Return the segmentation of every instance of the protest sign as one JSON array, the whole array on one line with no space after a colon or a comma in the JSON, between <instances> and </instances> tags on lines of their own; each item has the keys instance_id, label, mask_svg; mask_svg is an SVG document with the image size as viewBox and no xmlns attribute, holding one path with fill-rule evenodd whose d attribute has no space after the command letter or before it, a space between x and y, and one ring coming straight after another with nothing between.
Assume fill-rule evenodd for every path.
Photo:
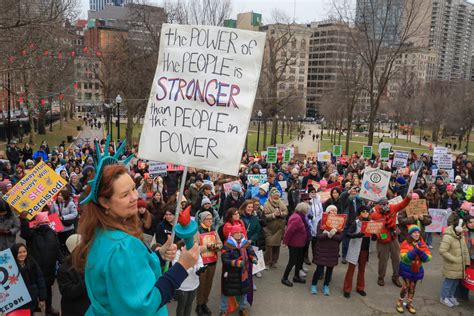
<instances>
[{"instance_id":1,"label":"protest sign","mask_svg":"<svg viewBox=\"0 0 474 316\"><path fill-rule=\"evenodd\" d=\"M317 155L317 160L320 162L331 162L331 153L329 151L325 151L323 152L319 152Z\"/></svg>"},{"instance_id":2,"label":"protest sign","mask_svg":"<svg viewBox=\"0 0 474 316\"><path fill-rule=\"evenodd\" d=\"M0 311L3 313L8 313L30 302L31 300L28 290L20 273L16 262L10 249L7 249L0 252L0 278L1 282L0 291Z\"/></svg>"},{"instance_id":3,"label":"protest sign","mask_svg":"<svg viewBox=\"0 0 474 316\"><path fill-rule=\"evenodd\" d=\"M426 201L425 199L420 199L416 200L411 200L407 207L405 208L407 216L422 215L427 215L428 211Z\"/></svg>"},{"instance_id":4,"label":"protest sign","mask_svg":"<svg viewBox=\"0 0 474 316\"><path fill-rule=\"evenodd\" d=\"M165 177L167 174L167 164L165 163L153 161L150 161L148 171L149 169L149 174L152 176L158 176Z\"/></svg>"},{"instance_id":5,"label":"protest sign","mask_svg":"<svg viewBox=\"0 0 474 316\"><path fill-rule=\"evenodd\" d=\"M342 154L342 145L333 145L333 149L332 152L334 157L340 157Z\"/></svg>"},{"instance_id":6,"label":"protest sign","mask_svg":"<svg viewBox=\"0 0 474 316\"><path fill-rule=\"evenodd\" d=\"M444 147L434 147L433 150L433 162L437 165L439 161L441 155L449 154L448 153L448 148Z\"/></svg>"},{"instance_id":7,"label":"protest sign","mask_svg":"<svg viewBox=\"0 0 474 316\"><path fill-rule=\"evenodd\" d=\"M49 221L49 226L56 232L62 232L64 229L64 227L59 217L58 213L56 213L48 215ZM36 220L34 220L29 222L29 226L30 228L34 228L37 224Z\"/></svg>"},{"instance_id":8,"label":"protest sign","mask_svg":"<svg viewBox=\"0 0 474 316\"><path fill-rule=\"evenodd\" d=\"M452 212L451 210L443 209L439 209L430 208L428 211L432 218L432 223L429 225L425 227L425 232L442 232L443 228L447 226L447 221Z\"/></svg>"},{"instance_id":9,"label":"protest sign","mask_svg":"<svg viewBox=\"0 0 474 316\"><path fill-rule=\"evenodd\" d=\"M318 192L321 203L325 203L326 201L330 199L331 196L330 195L331 190L325 190L327 191Z\"/></svg>"},{"instance_id":10,"label":"protest sign","mask_svg":"<svg viewBox=\"0 0 474 316\"><path fill-rule=\"evenodd\" d=\"M145 159L162 161L229 174L237 175L254 102L261 69L266 33L212 26L203 26L163 24L161 31L158 63L151 89L140 140L138 157Z\"/></svg>"},{"instance_id":11,"label":"protest sign","mask_svg":"<svg viewBox=\"0 0 474 316\"><path fill-rule=\"evenodd\" d=\"M256 255L257 259L257 265L253 264L252 274L255 274L264 270L265 270L265 262L264 258L263 251L258 248L259 247L252 246Z\"/></svg>"},{"instance_id":12,"label":"protest sign","mask_svg":"<svg viewBox=\"0 0 474 316\"><path fill-rule=\"evenodd\" d=\"M421 169L421 168L417 170L411 178L410 181L408 188L408 191L406 192L409 192L414 189L414 188L416 184L419 173Z\"/></svg>"},{"instance_id":13,"label":"protest sign","mask_svg":"<svg viewBox=\"0 0 474 316\"><path fill-rule=\"evenodd\" d=\"M291 158L291 149L287 149L284 151L284 155L283 162L286 163L290 162Z\"/></svg>"},{"instance_id":14,"label":"protest sign","mask_svg":"<svg viewBox=\"0 0 474 316\"><path fill-rule=\"evenodd\" d=\"M367 159L371 159L372 157L372 150L373 150L372 146L363 146L363 158Z\"/></svg>"},{"instance_id":15,"label":"protest sign","mask_svg":"<svg viewBox=\"0 0 474 316\"><path fill-rule=\"evenodd\" d=\"M361 232L367 235L377 234L381 234L380 233L385 223L385 221L383 220L381 221L362 221L362 223Z\"/></svg>"},{"instance_id":16,"label":"protest sign","mask_svg":"<svg viewBox=\"0 0 474 316\"><path fill-rule=\"evenodd\" d=\"M408 156L409 158L409 153L405 151L395 151L393 160L392 165L393 168L397 168L401 167L403 168L407 166Z\"/></svg>"},{"instance_id":17,"label":"protest sign","mask_svg":"<svg viewBox=\"0 0 474 316\"><path fill-rule=\"evenodd\" d=\"M452 159L452 155L450 154L440 154L436 164L439 169L452 169L453 167Z\"/></svg>"},{"instance_id":18,"label":"protest sign","mask_svg":"<svg viewBox=\"0 0 474 316\"><path fill-rule=\"evenodd\" d=\"M380 159L384 161L385 161L389 160L390 152L390 148L384 147L386 148L381 148L380 151Z\"/></svg>"},{"instance_id":19,"label":"protest sign","mask_svg":"<svg viewBox=\"0 0 474 316\"><path fill-rule=\"evenodd\" d=\"M232 189L232 186L237 183L238 184L240 185L240 181L236 180L234 181L228 182L223 184L224 191L225 193L229 193Z\"/></svg>"},{"instance_id":20,"label":"protest sign","mask_svg":"<svg viewBox=\"0 0 474 316\"><path fill-rule=\"evenodd\" d=\"M314 160L316 157L316 152L312 151L308 151L306 155L306 158L309 160Z\"/></svg>"},{"instance_id":21,"label":"protest sign","mask_svg":"<svg viewBox=\"0 0 474 316\"><path fill-rule=\"evenodd\" d=\"M217 242L216 231L210 231L212 232L204 233L200 233L199 236L200 241L200 245L205 247L209 246L216 245ZM217 262L218 258L217 253L214 251L206 251L206 250L201 252L201 255L203 262L204 265L211 263Z\"/></svg>"},{"instance_id":22,"label":"protest sign","mask_svg":"<svg viewBox=\"0 0 474 316\"><path fill-rule=\"evenodd\" d=\"M269 163L276 163L277 161L277 148L275 147L268 147L267 150L266 162Z\"/></svg>"},{"instance_id":23,"label":"protest sign","mask_svg":"<svg viewBox=\"0 0 474 316\"><path fill-rule=\"evenodd\" d=\"M377 201L381 198L386 196L391 175L391 173L383 170L366 167L364 174L360 193L360 197L373 201Z\"/></svg>"},{"instance_id":24,"label":"protest sign","mask_svg":"<svg viewBox=\"0 0 474 316\"><path fill-rule=\"evenodd\" d=\"M323 213L321 221L322 221L321 226L322 230L328 230L328 231L334 228L338 231L343 231L344 229L347 218L347 215L343 214L331 215L332 214Z\"/></svg>"},{"instance_id":25,"label":"protest sign","mask_svg":"<svg viewBox=\"0 0 474 316\"><path fill-rule=\"evenodd\" d=\"M184 171L184 166L170 163L167 163L167 172L173 172L180 171Z\"/></svg>"},{"instance_id":26,"label":"protest sign","mask_svg":"<svg viewBox=\"0 0 474 316\"><path fill-rule=\"evenodd\" d=\"M402 202L403 201L403 197L401 196L397 196L394 198L389 200L388 203L391 204L397 204Z\"/></svg>"},{"instance_id":27,"label":"protest sign","mask_svg":"<svg viewBox=\"0 0 474 316\"><path fill-rule=\"evenodd\" d=\"M280 181L278 182L282 190L288 189L287 188L287 181Z\"/></svg>"},{"instance_id":28,"label":"protest sign","mask_svg":"<svg viewBox=\"0 0 474 316\"><path fill-rule=\"evenodd\" d=\"M61 177L42 161L41 161L28 173L9 191L2 198L20 214L25 211L28 212L27 219L30 220L50 201L60 190L66 186L66 180Z\"/></svg>"},{"instance_id":29,"label":"protest sign","mask_svg":"<svg viewBox=\"0 0 474 316\"><path fill-rule=\"evenodd\" d=\"M391 144L386 142L381 142L378 146L378 150L379 154L381 154L381 150L384 148L388 148L390 152Z\"/></svg>"},{"instance_id":30,"label":"protest sign","mask_svg":"<svg viewBox=\"0 0 474 316\"><path fill-rule=\"evenodd\" d=\"M248 182L251 183L255 180L252 179L256 179L257 182L258 180L258 185L261 185L267 182L267 175L265 174L251 174L247 175Z\"/></svg>"}]
</instances>

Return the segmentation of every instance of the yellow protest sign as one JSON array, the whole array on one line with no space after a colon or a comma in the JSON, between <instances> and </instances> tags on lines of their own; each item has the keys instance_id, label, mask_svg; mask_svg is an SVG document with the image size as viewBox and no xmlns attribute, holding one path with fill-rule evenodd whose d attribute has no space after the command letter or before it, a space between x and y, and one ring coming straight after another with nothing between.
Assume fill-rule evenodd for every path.
<instances>
[{"instance_id":1,"label":"yellow protest sign","mask_svg":"<svg viewBox=\"0 0 474 316\"><path fill-rule=\"evenodd\" d=\"M66 186L66 181L54 172L51 168L41 161L28 173L10 190L2 198L19 213L26 211L28 212L27 219L31 220L62 188Z\"/></svg>"}]
</instances>

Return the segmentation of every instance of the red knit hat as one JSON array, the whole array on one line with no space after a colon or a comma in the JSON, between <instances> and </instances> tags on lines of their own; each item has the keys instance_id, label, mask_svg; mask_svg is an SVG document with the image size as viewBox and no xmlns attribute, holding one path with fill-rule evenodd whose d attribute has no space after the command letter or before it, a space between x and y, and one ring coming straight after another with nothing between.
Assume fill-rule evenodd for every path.
<instances>
[{"instance_id":1,"label":"red knit hat","mask_svg":"<svg viewBox=\"0 0 474 316\"><path fill-rule=\"evenodd\" d=\"M146 208L147 206L146 202L142 199L138 199L137 202L137 208Z\"/></svg>"},{"instance_id":2,"label":"red knit hat","mask_svg":"<svg viewBox=\"0 0 474 316\"><path fill-rule=\"evenodd\" d=\"M233 236L234 234L239 232L242 233L243 229L242 231L242 226L240 225L233 225L230 230L230 235Z\"/></svg>"}]
</instances>

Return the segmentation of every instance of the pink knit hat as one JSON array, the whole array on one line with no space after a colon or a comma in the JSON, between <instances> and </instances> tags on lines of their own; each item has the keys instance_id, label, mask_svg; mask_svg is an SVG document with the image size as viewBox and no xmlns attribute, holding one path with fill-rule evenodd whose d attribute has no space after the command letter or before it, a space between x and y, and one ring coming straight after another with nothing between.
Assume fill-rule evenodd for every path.
<instances>
[{"instance_id":1,"label":"pink knit hat","mask_svg":"<svg viewBox=\"0 0 474 316\"><path fill-rule=\"evenodd\" d=\"M47 224L50 222L47 212L39 212L35 217L36 225Z\"/></svg>"}]
</instances>

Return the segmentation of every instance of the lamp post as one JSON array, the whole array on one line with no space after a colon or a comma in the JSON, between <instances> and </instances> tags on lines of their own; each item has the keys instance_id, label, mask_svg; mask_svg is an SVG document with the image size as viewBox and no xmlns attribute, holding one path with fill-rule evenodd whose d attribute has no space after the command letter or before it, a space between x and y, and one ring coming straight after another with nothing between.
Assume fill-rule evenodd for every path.
<instances>
[{"instance_id":1,"label":"lamp post","mask_svg":"<svg viewBox=\"0 0 474 316\"><path fill-rule=\"evenodd\" d=\"M272 132L272 140L274 140L274 142L273 146L276 146L278 131L278 124L279 116L277 113L275 116L275 123L276 125L274 129L275 133L273 134Z\"/></svg>"},{"instance_id":2,"label":"lamp post","mask_svg":"<svg viewBox=\"0 0 474 316\"><path fill-rule=\"evenodd\" d=\"M259 152L259 144L260 134L260 130L261 118L263 114L261 110L260 109L257 113L258 119L257 137L257 141L256 148L257 152Z\"/></svg>"},{"instance_id":3,"label":"lamp post","mask_svg":"<svg viewBox=\"0 0 474 316\"><path fill-rule=\"evenodd\" d=\"M284 144L284 135L285 125L286 117L284 114L282 123L281 138L281 143Z\"/></svg>"},{"instance_id":4,"label":"lamp post","mask_svg":"<svg viewBox=\"0 0 474 316\"><path fill-rule=\"evenodd\" d=\"M293 116L291 116L290 119L290 126L289 133L290 139L292 138L292 134L293 122Z\"/></svg>"},{"instance_id":5,"label":"lamp post","mask_svg":"<svg viewBox=\"0 0 474 316\"><path fill-rule=\"evenodd\" d=\"M117 137L117 141L121 140L120 139L120 104L122 103L122 99L120 95L118 94L115 100L117 105Z\"/></svg>"}]
</instances>

